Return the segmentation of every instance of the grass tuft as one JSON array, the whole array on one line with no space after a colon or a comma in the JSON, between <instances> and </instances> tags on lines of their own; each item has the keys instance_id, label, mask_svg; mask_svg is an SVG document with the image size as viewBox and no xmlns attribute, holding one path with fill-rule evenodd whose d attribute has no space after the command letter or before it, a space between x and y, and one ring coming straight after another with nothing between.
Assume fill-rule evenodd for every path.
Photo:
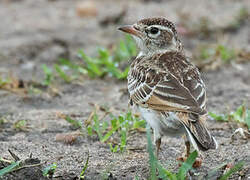
<instances>
[{"instance_id":1,"label":"grass tuft","mask_svg":"<svg viewBox=\"0 0 250 180\"><path fill-rule=\"evenodd\" d=\"M16 121L13 125L13 128L18 131L27 131L29 127L28 128L28 124L27 120L20 120Z\"/></svg>"},{"instance_id":2,"label":"grass tuft","mask_svg":"<svg viewBox=\"0 0 250 180\"><path fill-rule=\"evenodd\" d=\"M199 58L205 61L207 60L216 59L217 61L221 61L220 60L225 63L229 62L235 58L236 57L236 53L235 50L221 44L219 44L215 46L204 46L200 49L200 53Z\"/></svg>"},{"instance_id":3,"label":"grass tuft","mask_svg":"<svg viewBox=\"0 0 250 180\"><path fill-rule=\"evenodd\" d=\"M210 112L208 113L211 117L217 121L232 122L234 122L242 124L248 127L249 130L250 128L250 109L249 109L244 105L246 104L243 104L237 108L235 112L232 112L228 114L218 114Z\"/></svg>"},{"instance_id":4,"label":"grass tuft","mask_svg":"<svg viewBox=\"0 0 250 180\"><path fill-rule=\"evenodd\" d=\"M82 126L81 122L80 122L77 120L73 119L69 116L65 116L65 118L64 119L69 123L76 129L82 128Z\"/></svg>"},{"instance_id":5,"label":"grass tuft","mask_svg":"<svg viewBox=\"0 0 250 180\"><path fill-rule=\"evenodd\" d=\"M244 163L245 162L241 161L235 165L231 168L223 175L218 179L221 180L227 180L231 175L235 173L241 169L242 169L243 165L244 167Z\"/></svg>"},{"instance_id":6,"label":"grass tuft","mask_svg":"<svg viewBox=\"0 0 250 180\"><path fill-rule=\"evenodd\" d=\"M42 67L43 71L45 76L43 82L44 85L49 86L54 78L53 72L52 71L47 65L43 64Z\"/></svg>"},{"instance_id":7,"label":"grass tuft","mask_svg":"<svg viewBox=\"0 0 250 180\"><path fill-rule=\"evenodd\" d=\"M6 174L10 173L11 172L15 169L20 166L21 161L15 161L17 162L13 162L8 166L0 170L0 177L5 175ZM0 157L0 161L3 161L1 159Z\"/></svg>"},{"instance_id":8,"label":"grass tuft","mask_svg":"<svg viewBox=\"0 0 250 180\"><path fill-rule=\"evenodd\" d=\"M43 169L43 175L44 177L48 177L52 178L54 173L55 173L56 167L57 169L57 164L55 163L53 163L49 165Z\"/></svg>"},{"instance_id":9,"label":"grass tuft","mask_svg":"<svg viewBox=\"0 0 250 180\"><path fill-rule=\"evenodd\" d=\"M113 77L120 80L126 79L129 70L128 63L123 62L129 61L132 57L136 55L137 51L135 42L133 41L131 36L125 36L124 40L121 40L117 46L113 50L109 50L105 48L99 48L97 52L97 57L89 57L82 49L78 53L79 58L83 61L75 61L64 59L60 59L59 62L50 67L44 64L42 67L44 75L43 85L48 86L52 85L56 78L59 78L68 84L80 79L78 78L82 75L87 75L91 78L102 78L106 76ZM2 79L2 84L7 83ZM0 80L0 84L1 86L1 78Z\"/></svg>"},{"instance_id":10,"label":"grass tuft","mask_svg":"<svg viewBox=\"0 0 250 180\"><path fill-rule=\"evenodd\" d=\"M151 134L149 126L147 126L147 133L148 151L149 155L150 173L150 179L154 180L158 180L160 178L165 180L169 179L170 180L184 180L186 177L189 170L192 169L192 166L195 161L195 160L198 155L198 154L196 151L192 152L185 162L182 164L177 173L174 173L167 170L161 165L154 154L153 146L152 143L151 138ZM157 172L159 172L158 174L157 176Z\"/></svg>"},{"instance_id":11,"label":"grass tuft","mask_svg":"<svg viewBox=\"0 0 250 180\"><path fill-rule=\"evenodd\" d=\"M126 148L127 142L127 138L129 134L130 131L138 129L140 130L144 128L145 128L145 122L144 120L140 120L137 116L134 116L131 112L127 112L126 114L115 116L111 113L109 113L110 120L108 121L104 121L98 116L96 112L95 112L92 118L92 121L87 125L86 129L89 136L97 135L98 139L102 142L104 143L108 143L110 148L111 152L124 152ZM120 139L119 140L119 142L114 141L113 142L112 137Z\"/></svg>"},{"instance_id":12,"label":"grass tuft","mask_svg":"<svg viewBox=\"0 0 250 180\"><path fill-rule=\"evenodd\" d=\"M151 134L149 126L147 126L147 133L148 151L149 155L150 175L150 179L153 180L163 179L164 180L185 180L187 177L188 172L191 170L194 163L198 155L197 151L192 152L185 162L183 162L177 173L172 172L166 169L160 164L158 160L154 154L154 151L151 139ZM230 176L238 171L243 167L244 163L245 162L241 161L231 168L225 173L221 176L217 178L220 180L227 180ZM201 177L199 178L202 179L209 179L215 175L217 171L226 166L226 162L218 167L209 171L207 176Z\"/></svg>"}]
</instances>

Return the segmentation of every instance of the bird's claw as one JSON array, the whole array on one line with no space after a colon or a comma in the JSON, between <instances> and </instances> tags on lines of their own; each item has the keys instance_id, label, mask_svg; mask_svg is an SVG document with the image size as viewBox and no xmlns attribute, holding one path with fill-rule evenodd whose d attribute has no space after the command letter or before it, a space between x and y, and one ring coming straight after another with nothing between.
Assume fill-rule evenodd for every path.
<instances>
[{"instance_id":1,"label":"bird's claw","mask_svg":"<svg viewBox=\"0 0 250 180\"><path fill-rule=\"evenodd\" d=\"M192 166L193 168L197 168L201 167L202 163L202 158L197 157L195 161ZM188 159L187 158L186 156L180 156L182 157L178 157L177 160L183 162L184 162ZM183 163L178 164L180 165Z\"/></svg>"}]
</instances>

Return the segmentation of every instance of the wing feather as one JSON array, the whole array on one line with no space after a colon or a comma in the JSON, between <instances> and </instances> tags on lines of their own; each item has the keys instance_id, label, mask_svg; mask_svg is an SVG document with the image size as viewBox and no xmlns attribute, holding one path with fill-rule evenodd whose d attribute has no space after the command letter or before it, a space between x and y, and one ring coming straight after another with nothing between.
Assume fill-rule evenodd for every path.
<instances>
[{"instance_id":1,"label":"wing feather","mask_svg":"<svg viewBox=\"0 0 250 180\"><path fill-rule=\"evenodd\" d=\"M128 77L128 88L132 101L140 105L147 106L153 109L161 111L175 111L190 112L201 115L206 113L205 107L206 93L204 84L201 79L198 71L196 67L195 67L185 59L179 59L184 57L183 56L173 60L174 57L164 56L163 62L155 63L151 66L149 65L150 61L149 60L143 61L140 58L140 62L133 64ZM180 65L176 64L181 60L185 62ZM167 63L164 67L164 62L169 62ZM175 69L171 68L169 67L175 67Z\"/></svg>"}]
</instances>

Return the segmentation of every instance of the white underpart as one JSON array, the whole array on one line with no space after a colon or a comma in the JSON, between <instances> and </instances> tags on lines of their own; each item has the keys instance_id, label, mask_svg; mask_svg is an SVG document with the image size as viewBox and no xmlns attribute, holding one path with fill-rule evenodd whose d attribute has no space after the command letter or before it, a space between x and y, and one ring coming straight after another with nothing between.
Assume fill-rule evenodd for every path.
<instances>
[{"instance_id":1,"label":"white underpart","mask_svg":"<svg viewBox=\"0 0 250 180\"><path fill-rule=\"evenodd\" d=\"M158 112L150 109L141 107L139 105L139 109L143 119L148 123L153 130L154 134L154 142L159 139L164 135L173 136L178 136L184 134L186 131L187 136L189 140L192 144L195 149L199 152L199 149L197 144L193 136L190 131L186 126L182 124L174 112L168 112L168 117L164 116ZM216 150L218 147L218 145L214 137L212 137L214 141L216 144Z\"/></svg>"},{"instance_id":2,"label":"white underpart","mask_svg":"<svg viewBox=\"0 0 250 180\"><path fill-rule=\"evenodd\" d=\"M139 106L139 111L140 111L142 116L154 131L154 142L156 142L156 140L161 138L164 135L173 136L177 136L182 134L185 132L183 126L174 112L169 112L167 117L157 111L152 110L147 108L144 108Z\"/></svg>"},{"instance_id":3,"label":"white underpart","mask_svg":"<svg viewBox=\"0 0 250 180\"><path fill-rule=\"evenodd\" d=\"M143 108L144 107L139 107L139 109L144 120L145 119L146 121L150 126L153 130L154 132L154 142L156 142L156 140L161 138L160 128L161 126L159 119L159 117L157 113L156 112L149 109Z\"/></svg>"}]
</instances>

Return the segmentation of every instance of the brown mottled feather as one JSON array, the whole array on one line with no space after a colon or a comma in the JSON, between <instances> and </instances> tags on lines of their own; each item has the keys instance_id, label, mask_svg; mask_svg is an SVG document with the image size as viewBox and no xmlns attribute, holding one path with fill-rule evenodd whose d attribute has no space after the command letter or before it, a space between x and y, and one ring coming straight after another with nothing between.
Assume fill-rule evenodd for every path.
<instances>
[{"instance_id":1,"label":"brown mottled feather","mask_svg":"<svg viewBox=\"0 0 250 180\"><path fill-rule=\"evenodd\" d=\"M198 71L196 67L191 64L181 53L173 52L168 52L162 55L157 54L149 58L143 57L135 59L131 66L128 78L128 83L130 95L132 100L137 104L145 104L149 107L156 110L165 111L175 111L192 112L198 114L205 114L206 112L205 107L201 105L205 104L205 88ZM204 94L200 99L196 99L203 90ZM197 84L197 83L201 84L195 89L194 88Z\"/></svg>"},{"instance_id":2,"label":"brown mottled feather","mask_svg":"<svg viewBox=\"0 0 250 180\"><path fill-rule=\"evenodd\" d=\"M198 69L186 59L186 57L180 52L167 52L164 54L157 54L149 58L143 56L136 59L134 61L131 65L131 69L128 78L128 86L131 100L136 104L161 112L176 112L178 117L182 123L192 135L197 143L199 149L204 150L212 149L216 148L216 144L206 128L204 122L206 112L205 107L206 96L205 87L199 73Z\"/></svg>"}]
</instances>

